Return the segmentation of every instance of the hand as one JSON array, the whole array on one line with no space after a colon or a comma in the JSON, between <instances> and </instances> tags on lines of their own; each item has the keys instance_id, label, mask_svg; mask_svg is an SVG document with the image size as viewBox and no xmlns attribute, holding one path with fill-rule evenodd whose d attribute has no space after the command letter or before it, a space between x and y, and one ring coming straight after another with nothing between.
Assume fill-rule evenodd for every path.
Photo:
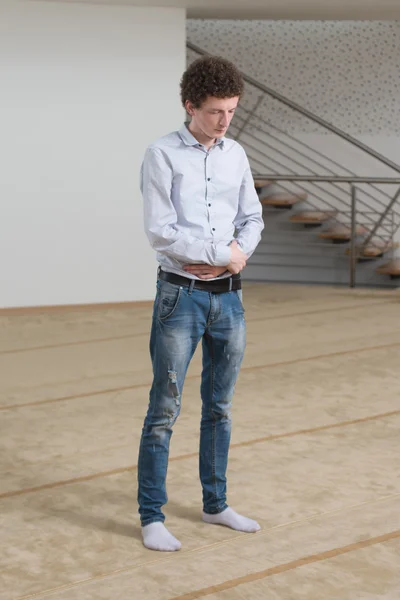
<instances>
[{"instance_id":1,"label":"hand","mask_svg":"<svg viewBox=\"0 0 400 600\"><path fill-rule=\"evenodd\" d=\"M195 275L201 279L212 279L217 277L228 270L226 266L221 267L219 266L212 266L205 264L191 264L184 266L184 270L189 273Z\"/></svg>"},{"instance_id":2,"label":"hand","mask_svg":"<svg viewBox=\"0 0 400 600\"><path fill-rule=\"evenodd\" d=\"M231 251L231 257L230 262L227 267L227 269L230 273L235 274L240 273L246 265L247 257L243 252L238 245L235 239L230 245Z\"/></svg>"}]
</instances>

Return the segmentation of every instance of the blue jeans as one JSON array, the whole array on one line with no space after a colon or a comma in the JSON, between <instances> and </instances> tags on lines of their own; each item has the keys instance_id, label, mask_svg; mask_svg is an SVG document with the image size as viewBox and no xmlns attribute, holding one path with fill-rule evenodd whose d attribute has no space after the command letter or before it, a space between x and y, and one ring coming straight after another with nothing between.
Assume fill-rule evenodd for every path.
<instances>
[{"instance_id":1,"label":"blue jeans","mask_svg":"<svg viewBox=\"0 0 400 600\"><path fill-rule=\"evenodd\" d=\"M165 519L161 509L167 501L166 484L170 440L173 426L180 412L183 387L188 366L198 344L202 339L203 363L201 386L202 409L201 418L199 463L200 477L203 493L203 508L206 513L215 514L227 509L226 496L226 475L231 429L231 403L246 344L246 330L240 290L222 293L211 293L158 280L157 293L154 305L150 350L154 375L147 415L143 426L138 463L138 501L142 526Z\"/></svg>"}]
</instances>

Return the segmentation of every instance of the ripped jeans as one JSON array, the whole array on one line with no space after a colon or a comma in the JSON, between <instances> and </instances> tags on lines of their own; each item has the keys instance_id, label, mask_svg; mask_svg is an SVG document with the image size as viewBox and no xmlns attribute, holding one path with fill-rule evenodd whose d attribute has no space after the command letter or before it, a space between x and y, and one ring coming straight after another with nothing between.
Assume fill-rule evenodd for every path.
<instances>
[{"instance_id":1,"label":"ripped jeans","mask_svg":"<svg viewBox=\"0 0 400 600\"><path fill-rule=\"evenodd\" d=\"M138 463L138 501L142 526L165 519L161 509L167 501L166 484L170 440L173 426L180 412L183 387L188 366L198 344L202 339L203 363L201 386L202 407L200 433L199 467L203 496L203 508L206 513L215 514L223 511L226 507L226 475L231 429L231 406L234 389L245 349L246 339L244 312L241 300L241 290L222 293L215 293L182 287L159 279L154 307L150 346L150 351L154 375L147 415L143 426Z\"/></svg>"}]
</instances>

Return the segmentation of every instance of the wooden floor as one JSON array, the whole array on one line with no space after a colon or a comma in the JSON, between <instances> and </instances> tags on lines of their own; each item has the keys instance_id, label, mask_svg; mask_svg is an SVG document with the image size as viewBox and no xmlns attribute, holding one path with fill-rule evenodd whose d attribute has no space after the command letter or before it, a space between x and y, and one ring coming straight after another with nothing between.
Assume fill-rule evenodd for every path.
<instances>
[{"instance_id":1,"label":"wooden floor","mask_svg":"<svg viewBox=\"0 0 400 600\"><path fill-rule=\"evenodd\" d=\"M263 530L256 534L243 534L201 522L201 497L197 471L197 454L200 410L199 393L200 355L195 356L184 389L182 412L173 434L168 479L169 503L166 511L168 528L182 541L182 551L173 554L153 553L141 545L136 500L136 465L138 444L151 378L148 347L151 306L67 310L0 316L1 429L0 526L1 534L0 599L111 600L345 600L400 599L400 294L396 291L357 291L319 287L247 284L244 293L248 331L248 347L234 402L234 425L229 467L229 501L233 508L259 521Z\"/></svg>"}]
</instances>

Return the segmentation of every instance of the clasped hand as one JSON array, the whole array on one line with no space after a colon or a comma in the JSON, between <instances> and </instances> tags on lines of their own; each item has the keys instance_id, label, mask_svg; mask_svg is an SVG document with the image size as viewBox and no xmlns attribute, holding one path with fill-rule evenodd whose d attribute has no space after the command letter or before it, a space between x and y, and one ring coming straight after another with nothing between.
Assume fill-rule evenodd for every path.
<instances>
[{"instance_id":1,"label":"clasped hand","mask_svg":"<svg viewBox=\"0 0 400 600\"><path fill-rule=\"evenodd\" d=\"M205 264L192 264L183 266L185 271L202 279L212 279L218 277L225 272L228 271L232 274L240 273L246 265L247 257L239 247L235 239L230 245L231 253L229 265L223 266L213 266Z\"/></svg>"}]
</instances>

